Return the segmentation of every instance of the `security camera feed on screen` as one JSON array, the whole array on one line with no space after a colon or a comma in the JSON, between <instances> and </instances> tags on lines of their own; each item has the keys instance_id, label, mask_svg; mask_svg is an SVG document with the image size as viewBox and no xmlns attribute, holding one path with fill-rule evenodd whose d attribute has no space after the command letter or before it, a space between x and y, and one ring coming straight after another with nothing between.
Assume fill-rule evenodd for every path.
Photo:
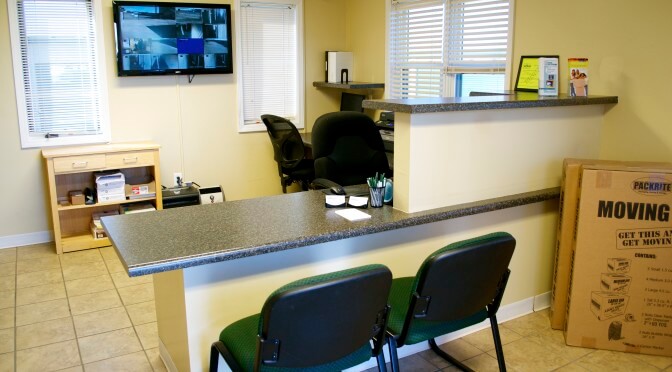
<instances>
[{"instance_id":1,"label":"security camera feed on screen","mask_svg":"<svg viewBox=\"0 0 672 372\"><path fill-rule=\"evenodd\" d=\"M232 73L231 17L230 6L226 4L151 3L147 2L126 2L120 1L114 3L114 11L117 43L118 69L118 76L141 75L174 74Z\"/></svg>"}]
</instances>

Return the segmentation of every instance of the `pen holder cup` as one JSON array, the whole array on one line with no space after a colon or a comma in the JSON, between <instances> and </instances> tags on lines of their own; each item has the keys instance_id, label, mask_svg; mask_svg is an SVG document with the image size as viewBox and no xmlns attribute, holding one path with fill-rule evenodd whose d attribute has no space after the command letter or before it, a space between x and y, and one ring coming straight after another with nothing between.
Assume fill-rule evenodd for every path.
<instances>
[{"instance_id":1,"label":"pen holder cup","mask_svg":"<svg viewBox=\"0 0 672 372\"><path fill-rule=\"evenodd\" d=\"M385 192L385 187L369 187L370 197L370 206L375 208L384 206L383 205L384 198Z\"/></svg>"}]
</instances>

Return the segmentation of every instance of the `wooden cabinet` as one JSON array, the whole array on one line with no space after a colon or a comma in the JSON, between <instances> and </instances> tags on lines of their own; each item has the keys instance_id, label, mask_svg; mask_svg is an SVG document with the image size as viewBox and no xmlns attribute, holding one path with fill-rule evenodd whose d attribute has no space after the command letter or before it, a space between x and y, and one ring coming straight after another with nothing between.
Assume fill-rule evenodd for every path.
<instances>
[{"instance_id":1,"label":"wooden cabinet","mask_svg":"<svg viewBox=\"0 0 672 372\"><path fill-rule=\"evenodd\" d=\"M108 238L94 239L90 226L93 213L119 210L120 204L150 202L157 210L162 208L159 166L159 146L151 143L123 143L112 144L44 149L42 154L45 161L49 187L49 195L53 227L57 253L74 251L111 245ZM106 170L118 170L123 173L127 183L137 180L154 180L156 184L156 196L113 202L101 202L89 205L69 205L68 193L74 190L95 189L94 173Z\"/></svg>"}]
</instances>

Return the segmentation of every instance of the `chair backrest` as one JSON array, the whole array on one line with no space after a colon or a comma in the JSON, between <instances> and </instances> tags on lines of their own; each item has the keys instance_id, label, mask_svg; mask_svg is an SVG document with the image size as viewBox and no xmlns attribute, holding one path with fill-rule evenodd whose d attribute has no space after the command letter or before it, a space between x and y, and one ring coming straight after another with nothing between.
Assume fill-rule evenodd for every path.
<instances>
[{"instance_id":1,"label":"chair backrest","mask_svg":"<svg viewBox=\"0 0 672 372\"><path fill-rule=\"evenodd\" d=\"M389 165L381 135L373 120L363 113L344 111L324 114L317 119L312 130L312 149L315 162L315 177L327 179L344 186L365 183L366 178L373 176L376 172L390 174Z\"/></svg>"},{"instance_id":2,"label":"chair backrest","mask_svg":"<svg viewBox=\"0 0 672 372\"><path fill-rule=\"evenodd\" d=\"M304 146L299 132L294 124L290 121L281 117L267 114L261 116L262 121L265 125L269 136L273 145L275 161L283 168L294 168L305 156Z\"/></svg>"},{"instance_id":3,"label":"chair backrest","mask_svg":"<svg viewBox=\"0 0 672 372\"><path fill-rule=\"evenodd\" d=\"M499 232L451 244L435 252L424 261L419 270L413 285L414 290L417 295L415 309L410 309L414 317L429 321L452 321L462 319L488 307L495 307L487 310L496 312L504 289L500 282L508 280L508 266L515 248L516 241L509 233Z\"/></svg>"},{"instance_id":4,"label":"chair backrest","mask_svg":"<svg viewBox=\"0 0 672 372\"><path fill-rule=\"evenodd\" d=\"M392 279L392 275L388 268L382 265L369 265L317 276L294 282L282 287L269 296L262 309L259 327L260 340L256 364L263 360L264 364L280 367L300 368L325 364L341 359L365 347L369 347L366 360L372 356L369 341L375 337L374 353L378 353L382 347L388 311L387 300Z\"/></svg>"}]
</instances>

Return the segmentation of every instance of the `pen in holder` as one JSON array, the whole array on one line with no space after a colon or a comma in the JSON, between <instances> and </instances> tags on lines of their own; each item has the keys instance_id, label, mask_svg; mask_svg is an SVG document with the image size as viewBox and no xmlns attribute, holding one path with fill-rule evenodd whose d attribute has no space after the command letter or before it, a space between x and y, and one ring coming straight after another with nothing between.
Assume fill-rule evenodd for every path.
<instances>
[{"instance_id":1,"label":"pen in holder","mask_svg":"<svg viewBox=\"0 0 672 372\"><path fill-rule=\"evenodd\" d=\"M382 207L385 193L385 187L369 187L370 195L370 203L371 207L377 208L378 207Z\"/></svg>"}]
</instances>

